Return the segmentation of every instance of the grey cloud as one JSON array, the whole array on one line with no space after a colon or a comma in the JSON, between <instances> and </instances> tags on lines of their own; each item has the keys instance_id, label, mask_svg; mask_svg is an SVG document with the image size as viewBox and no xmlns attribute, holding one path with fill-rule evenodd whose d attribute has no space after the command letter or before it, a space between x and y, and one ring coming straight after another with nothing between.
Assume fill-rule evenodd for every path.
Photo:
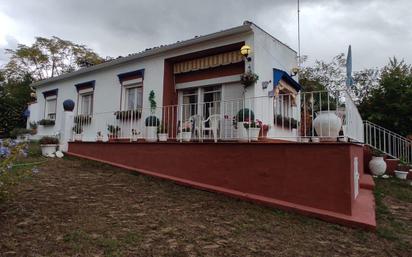
<instances>
[{"instance_id":1,"label":"grey cloud","mask_svg":"<svg viewBox=\"0 0 412 257\"><path fill-rule=\"evenodd\" d=\"M59 1L48 0L36 1L16 1L0 4L0 11L13 19L21 29L13 37L27 41L37 36L57 36L90 46L103 55L117 56L140 51L146 48L182 40L239 25L245 20L251 20L285 43L296 49L296 1L272 0L258 0L254 1L238 0L203 1L187 0L138 1L134 0L112 1L85 0ZM380 66L386 63L388 57L395 54L412 62L412 55L407 41L411 39L412 31L410 25L412 21L408 12L412 7L410 1L404 0L385 1L381 0L336 1L324 0L301 0L302 54L310 55L310 60L319 59L328 59L341 52L345 52L348 44L352 44L355 69L359 68Z\"/></svg>"}]
</instances>

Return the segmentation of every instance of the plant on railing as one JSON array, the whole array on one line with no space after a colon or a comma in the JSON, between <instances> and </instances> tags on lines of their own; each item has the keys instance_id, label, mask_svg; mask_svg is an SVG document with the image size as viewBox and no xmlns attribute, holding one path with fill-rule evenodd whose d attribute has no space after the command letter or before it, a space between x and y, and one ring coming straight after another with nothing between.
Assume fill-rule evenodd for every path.
<instances>
[{"instance_id":1,"label":"plant on railing","mask_svg":"<svg viewBox=\"0 0 412 257\"><path fill-rule=\"evenodd\" d=\"M245 89L250 86L254 85L257 81L259 78L259 76L251 71L251 69L248 69L248 71L241 75L240 81L243 85Z\"/></svg>"},{"instance_id":2,"label":"plant on railing","mask_svg":"<svg viewBox=\"0 0 412 257\"><path fill-rule=\"evenodd\" d=\"M89 115L79 114L81 115L76 115L74 118L74 123L85 125L89 125L91 123L92 117L93 116Z\"/></svg>"},{"instance_id":3,"label":"plant on railing","mask_svg":"<svg viewBox=\"0 0 412 257\"><path fill-rule=\"evenodd\" d=\"M137 109L133 110L117 111L114 114L118 120L137 120L141 118L142 113L141 109Z\"/></svg>"},{"instance_id":4,"label":"plant on railing","mask_svg":"<svg viewBox=\"0 0 412 257\"><path fill-rule=\"evenodd\" d=\"M277 126L279 126L287 128L297 128L298 124L298 121L295 119L290 117L286 117L280 114L279 114L275 116L274 120L274 124Z\"/></svg>"},{"instance_id":5,"label":"plant on railing","mask_svg":"<svg viewBox=\"0 0 412 257\"><path fill-rule=\"evenodd\" d=\"M117 126L113 125L108 125L107 129L109 133L109 135L108 133L109 138L115 138L117 137L119 132L120 132L121 128Z\"/></svg>"},{"instance_id":6,"label":"plant on railing","mask_svg":"<svg viewBox=\"0 0 412 257\"><path fill-rule=\"evenodd\" d=\"M38 124L44 126L54 126L55 124L55 120L47 119L43 119L39 121L38 120Z\"/></svg>"},{"instance_id":7,"label":"plant on railing","mask_svg":"<svg viewBox=\"0 0 412 257\"><path fill-rule=\"evenodd\" d=\"M98 131L96 135L96 141L103 141L103 135L101 131Z\"/></svg>"},{"instance_id":8,"label":"plant on railing","mask_svg":"<svg viewBox=\"0 0 412 257\"><path fill-rule=\"evenodd\" d=\"M80 126L79 122L78 124L75 124L72 129L75 134L81 134L83 132L83 128L81 124Z\"/></svg>"},{"instance_id":9,"label":"plant on railing","mask_svg":"<svg viewBox=\"0 0 412 257\"><path fill-rule=\"evenodd\" d=\"M157 104L155 100L155 94L153 90L151 92L150 90L149 96L150 110L151 116L148 116L145 121L146 128L147 127L158 127L160 124L160 122L158 118L154 115L156 110Z\"/></svg>"}]
</instances>

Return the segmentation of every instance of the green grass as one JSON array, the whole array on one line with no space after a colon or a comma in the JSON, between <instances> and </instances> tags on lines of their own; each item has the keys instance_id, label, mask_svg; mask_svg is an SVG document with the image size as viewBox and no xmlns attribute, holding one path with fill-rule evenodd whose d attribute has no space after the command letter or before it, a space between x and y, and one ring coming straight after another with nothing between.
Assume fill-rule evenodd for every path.
<instances>
[{"instance_id":1,"label":"green grass","mask_svg":"<svg viewBox=\"0 0 412 257\"><path fill-rule=\"evenodd\" d=\"M382 238L395 242L397 248L404 249L412 247L412 245L404 239L412 229L411 224L400 219L397 219L388 206L384 202L384 197L391 197L401 202L412 204L412 186L407 181L394 178L386 179L378 178L374 181L376 182L375 192L376 212L378 224L377 229L377 235Z\"/></svg>"}]
</instances>

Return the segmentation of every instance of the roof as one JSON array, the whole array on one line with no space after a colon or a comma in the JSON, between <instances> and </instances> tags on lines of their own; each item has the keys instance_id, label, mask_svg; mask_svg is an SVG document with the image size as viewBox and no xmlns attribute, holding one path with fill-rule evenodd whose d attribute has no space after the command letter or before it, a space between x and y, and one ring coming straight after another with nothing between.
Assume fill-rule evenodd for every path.
<instances>
[{"instance_id":1,"label":"roof","mask_svg":"<svg viewBox=\"0 0 412 257\"><path fill-rule=\"evenodd\" d=\"M191 39L180 41L167 45L163 45L156 47L150 48L138 53L128 55L127 57L123 57L99 64L93 66L85 67L73 72L60 75L60 76L50 78L32 83L31 86L34 88L53 82L59 81L71 78L76 76L111 67L125 63L135 60L155 55L169 51L185 47L207 41L219 38L233 35L246 32L252 31L252 26L262 31L288 48L293 51L297 52L285 44L278 40L262 29L253 23L248 21L244 21L243 25L201 36L197 36Z\"/></svg>"},{"instance_id":2,"label":"roof","mask_svg":"<svg viewBox=\"0 0 412 257\"><path fill-rule=\"evenodd\" d=\"M302 86L296 81L286 72L282 70L273 68L273 83L274 87L278 86L279 81L283 79L284 80L289 84L297 91L299 92L302 88Z\"/></svg>"}]
</instances>

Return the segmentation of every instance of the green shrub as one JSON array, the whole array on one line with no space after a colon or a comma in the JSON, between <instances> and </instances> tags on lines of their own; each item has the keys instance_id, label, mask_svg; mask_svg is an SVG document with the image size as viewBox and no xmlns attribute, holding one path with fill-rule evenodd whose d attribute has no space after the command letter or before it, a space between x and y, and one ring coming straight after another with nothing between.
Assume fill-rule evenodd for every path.
<instances>
[{"instance_id":1,"label":"green shrub","mask_svg":"<svg viewBox=\"0 0 412 257\"><path fill-rule=\"evenodd\" d=\"M145 121L145 125L148 126L153 126L157 127L161 124L160 123L159 119L155 116L148 116Z\"/></svg>"},{"instance_id":2,"label":"green shrub","mask_svg":"<svg viewBox=\"0 0 412 257\"><path fill-rule=\"evenodd\" d=\"M56 121L47 119L43 119L39 121L38 124L44 126L54 126L55 124L55 122Z\"/></svg>"},{"instance_id":3,"label":"green shrub","mask_svg":"<svg viewBox=\"0 0 412 257\"><path fill-rule=\"evenodd\" d=\"M253 111L248 109L249 108L244 108L240 110L239 110L236 116L236 121L239 122L248 122L253 121L255 120L255 116Z\"/></svg>"},{"instance_id":4,"label":"green shrub","mask_svg":"<svg viewBox=\"0 0 412 257\"><path fill-rule=\"evenodd\" d=\"M14 129L10 131L10 137L13 139L15 139L20 136L27 134L31 134L32 132L33 131L25 128L14 128Z\"/></svg>"},{"instance_id":5,"label":"green shrub","mask_svg":"<svg viewBox=\"0 0 412 257\"><path fill-rule=\"evenodd\" d=\"M52 144L58 144L59 142L59 140L55 137L46 136L42 137L39 141L39 142L41 145Z\"/></svg>"}]
</instances>

